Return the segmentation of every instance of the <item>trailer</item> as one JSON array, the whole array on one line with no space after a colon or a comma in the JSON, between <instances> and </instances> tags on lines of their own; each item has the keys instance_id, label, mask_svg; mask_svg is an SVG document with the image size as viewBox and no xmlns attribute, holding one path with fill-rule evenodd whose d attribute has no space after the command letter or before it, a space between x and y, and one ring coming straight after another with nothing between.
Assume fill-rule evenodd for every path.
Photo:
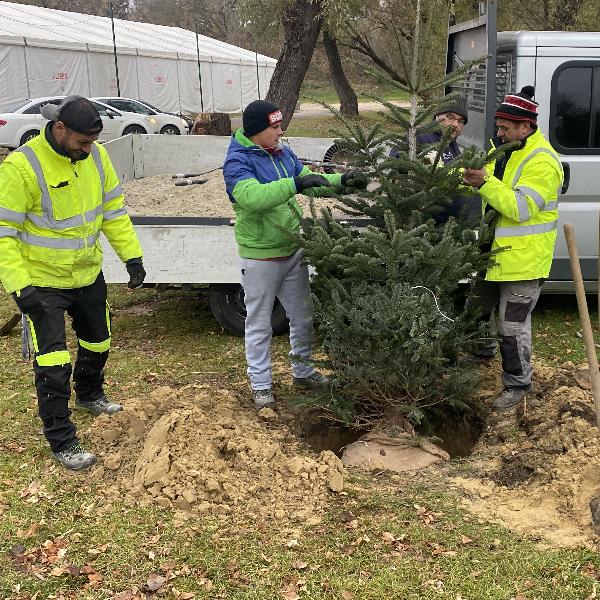
<instances>
[{"instance_id":1,"label":"trailer","mask_svg":"<svg viewBox=\"0 0 600 600\"><path fill-rule=\"evenodd\" d=\"M213 217L187 217L174 215L170 216L133 216L132 220L144 252L144 266L147 272L145 283L160 286L180 285L186 287L207 285L210 308L217 321L227 331L236 335L244 336L245 310L236 242L234 238L233 219ZM145 177L178 173L203 174L222 167L230 138L215 136L165 136L138 135L124 137L104 144L122 183ZM288 138L286 141L298 156L322 158L335 141L329 138ZM104 264L103 269L107 283L126 283L128 279L126 269L103 237ZM283 306L276 300L273 313L272 324L275 335L287 332L288 323Z\"/></svg>"}]
</instances>

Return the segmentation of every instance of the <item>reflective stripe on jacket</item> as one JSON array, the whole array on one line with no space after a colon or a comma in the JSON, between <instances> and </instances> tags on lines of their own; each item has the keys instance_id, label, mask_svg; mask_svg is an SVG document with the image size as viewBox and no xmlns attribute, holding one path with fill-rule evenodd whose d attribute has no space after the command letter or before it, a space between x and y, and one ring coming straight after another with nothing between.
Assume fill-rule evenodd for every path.
<instances>
[{"instance_id":1,"label":"reflective stripe on jacket","mask_svg":"<svg viewBox=\"0 0 600 600\"><path fill-rule=\"evenodd\" d=\"M487 203L499 213L492 249L505 249L495 256L495 265L488 269L485 279L495 281L506 281L529 280L548 277L551 267L558 226L558 201L563 179L562 165L556 153L538 129L526 139L523 147L513 151L507 162L502 181L492 175L479 190L483 201L483 211ZM494 170L494 162L486 166L490 175Z\"/></svg>"},{"instance_id":2,"label":"reflective stripe on jacket","mask_svg":"<svg viewBox=\"0 0 600 600\"><path fill-rule=\"evenodd\" d=\"M30 285L67 289L87 286L94 282L101 268L103 258L98 234L103 233L122 261L142 256L141 247L123 203L123 193L119 181L105 149L97 143L92 144L91 155L83 160L74 162L54 151L48 142L44 130L40 135L10 154L0 166L0 280L9 294Z\"/></svg>"}]
</instances>

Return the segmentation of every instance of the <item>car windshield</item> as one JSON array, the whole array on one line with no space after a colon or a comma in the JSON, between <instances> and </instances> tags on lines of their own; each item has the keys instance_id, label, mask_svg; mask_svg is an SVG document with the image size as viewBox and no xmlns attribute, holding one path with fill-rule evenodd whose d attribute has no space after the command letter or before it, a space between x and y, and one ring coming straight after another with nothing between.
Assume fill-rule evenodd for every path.
<instances>
[{"instance_id":1,"label":"car windshield","mask_svg":"<svg viewBox=\"0 0 600 600\"><path fill-rule=\"evenodd\" d=\"M30 100L21 100L21 101L4 110L3 111L3 112L8 113L12 113L16 112L20 109L28 104L29 104Z\"/></svg>"},{"instance_id":2,"label":"car windshield","mask_svg":"<svg viewBox=\"0 0 600 600\"><path fill-rule=\"evenodd\" d=\"M160 113L164 113L167 111L162 111L164 110L158 108L155 106L144 100L139 100L139 102L141 102L156 112Z\"/></svg>"}]
</instances>

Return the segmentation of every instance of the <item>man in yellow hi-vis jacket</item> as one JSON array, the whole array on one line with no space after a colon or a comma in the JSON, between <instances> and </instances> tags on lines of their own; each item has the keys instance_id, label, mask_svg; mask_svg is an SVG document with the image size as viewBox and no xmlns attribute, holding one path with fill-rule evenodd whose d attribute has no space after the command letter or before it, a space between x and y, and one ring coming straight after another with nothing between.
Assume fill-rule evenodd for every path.
<instances>
[{"instance_id":1,"label":"man in yellow hi-vis jacket","mask_svg":"<svg viewBox=\"0 0 600 600\"><path fill-rule=\"evenodd\" d=\"M464 176L465 183L477 188L482 198L484 212L492 208L497 214L492 250L503 250L495 256L495 264L486 272L485 280L474 290L489 316L498 305L504 390L494 401L493 406L496 411L505 410L520 403L531 388L533 370L531 364L531 315L538 300L541 288L550 271L558 225L558 200L563 180L563 168L556 153L537 127L537 103L533 101L534 88L526 85L519 94L507 95L495 114L498 136L495 145L519 141L519 146L482 170L466 169Z\"/></svg>"},{"instance_id":2,"label":"man in yellow hi-vis jacket","mask_svg":"<svg viewBox=\"0 0 600 600\"><path fill-rule=\"evenodd\" d=\"M130 276L129 287L141 286L145 276L140 245L123 203L123 195L118 178L105 149L96 142L103 125L100 115L92 102L80 96L69 96L58 105L46 104L41 114L50 121L39 136L14 151L0 166L0 278L7 292L12 294L24 318L24 330L34 351L34 370L40 418L53 455L65 467L76 471L93 465L97 458L81 446L69 416L70 378L73 371L76 405L97 415L102 413L113 414L123 408L105 398L103 370L108 356L111 336L106 284L102 272L102 251L99 240L100 233L104 234L126 267ZM65 311L72 319L72 325L78 339L77 358L73 370L67 349L64 316Z\"/></svg>"}]
</instances>

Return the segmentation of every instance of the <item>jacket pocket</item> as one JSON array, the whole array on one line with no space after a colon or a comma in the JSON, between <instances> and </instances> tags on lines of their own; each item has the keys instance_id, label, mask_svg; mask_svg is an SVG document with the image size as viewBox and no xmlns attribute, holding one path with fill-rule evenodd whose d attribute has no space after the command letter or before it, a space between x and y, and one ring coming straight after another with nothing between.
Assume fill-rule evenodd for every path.
<instances>
[{"instance_id":1,"label":"jacket pocket","mask_svg":"<svg viewBox=\"0 0 600 600\"><path fill-rule=\"evenodd\" d=\"M54 220L59 221L67 219L81 214L81 208L80 201L77 191L75 178L67 179L59 178L47 180L47 184L52 204L52 216Z\"/></svg>"}]
</instances>

